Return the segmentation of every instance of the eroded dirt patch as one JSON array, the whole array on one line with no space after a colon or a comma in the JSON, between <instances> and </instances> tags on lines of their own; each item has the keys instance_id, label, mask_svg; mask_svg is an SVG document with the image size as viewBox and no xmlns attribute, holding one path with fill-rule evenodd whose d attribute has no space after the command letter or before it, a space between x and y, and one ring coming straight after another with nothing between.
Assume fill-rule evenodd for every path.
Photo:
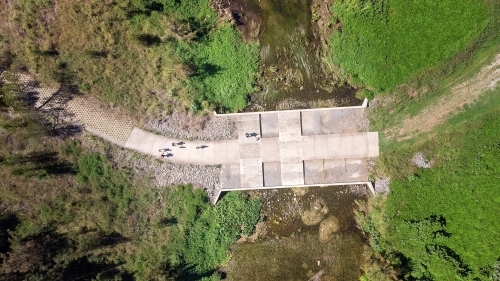
<instances>
[{"instance_id":1,"label":"eroded dirt patch","mask_svg":"<svg viewBox=\"0 0 500 281\"><path fill-rule=\"evenodd\" d=\"M401 126L396 128L392 127L386 130L386 134L390 139L399 140L409 139L419 133L424 133L430 131L463 109L464 105L473 103L489 90L494 89L500 81L500 54L495 57L492 63L482 68L478 74L472 78L452 88L450 92L444 96L435 104L422 110L419 114L413 117L406 119Z\"/></svg>"}]
</instances>

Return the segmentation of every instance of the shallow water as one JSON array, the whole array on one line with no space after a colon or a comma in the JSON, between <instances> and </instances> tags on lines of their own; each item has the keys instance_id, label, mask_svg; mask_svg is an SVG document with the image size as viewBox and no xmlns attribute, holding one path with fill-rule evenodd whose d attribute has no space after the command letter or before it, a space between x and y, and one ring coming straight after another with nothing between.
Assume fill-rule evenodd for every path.
<instances>
[{"instance_id":1,"label":"shallow water","mask_svg":"<svg viewBox=\"0 0 500 281\"><path fill-rule=\"evenodd\" d=\"M237 244L233 248L231 261L222 270L226 275L226 280L307 280L319 271L324 270L321 281L334 280L358 280L361 274L360 269L363 262L363 248L365 244L361 233L356 227L353 211L355 205L354 200L366 200L366 195L350 192L348 187L333 186L308 188L304 195L297 194L297 190L285 189L253 192L263 200L267 231L266 235L257 242L248 242ZM301 219L301 211L309 208L311 202L318 198L323 198L329 210L325 217L333 215L339 219L340 225L340 230L332 235L326 243L319 243L319 224L312 226L305 226Z\"/></svg>"},{"instance_id":2,"label":"shallow water","mask_svg":"<svg viewBox=\"0 0 500 281\"><path fill-rule=\"evenodd\" d=\"M302 102L334 99L337 106L358 105L362 102L354 98L355 90L348 86L342 85L323 61L320 40L312 31L313 26L310 5L308 0L241 0L244 6L243 11L250 11L258 15L260 30L258 38L261 47L260 58L260 65L261 77L257 80L261 91L253 95L253 102L258 104L268 110L275 110L282 100L294 99Z\"/></svg>"}]
</instances>

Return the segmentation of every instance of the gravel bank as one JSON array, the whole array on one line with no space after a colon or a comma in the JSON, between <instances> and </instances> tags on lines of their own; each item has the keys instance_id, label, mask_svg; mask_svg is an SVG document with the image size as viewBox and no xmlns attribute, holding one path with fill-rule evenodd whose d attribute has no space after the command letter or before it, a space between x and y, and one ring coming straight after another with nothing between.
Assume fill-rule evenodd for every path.
<instances>
[{"instance_id":1,"label":"gravel bank","mask_svg":"<svg viewBox=\"0 0 500 281\"><path fill-rule=\"evenodd\" d=\"M175 113L167 118L159 120L155 120L149 119L144 125L145 129L155 131L169 137L183 139L195 139L209 141L216 140L237 139L237 129L235 121L235 117L229 116L218 116L207 114L203 116L191 117L181 113L175 114Z\"/></svg>"},{"instance_id":2,"label":"gravel bank","mask_svg":"<svg viewBox=\"0 0 500 281\"><path fill-rule=\"evenodd\" d=\"M134 152L126 150L119 150L114 160L121 164L132 168L135 174L145 174L151 177L155 187L159 188L176 185L191 184L196 188L202 188L206 190L211 200L215 196L220 188L220 182L219 175L221 170L220 166L208 166L192 165L176 164L144 156Z\"/></svg>"}]
</instances>

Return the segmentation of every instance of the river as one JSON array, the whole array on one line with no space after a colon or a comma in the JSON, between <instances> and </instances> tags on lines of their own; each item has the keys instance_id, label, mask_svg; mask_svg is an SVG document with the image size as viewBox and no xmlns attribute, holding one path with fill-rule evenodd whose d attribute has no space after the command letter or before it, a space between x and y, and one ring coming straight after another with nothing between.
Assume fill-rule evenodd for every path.
<instances>
[{"instance_id":1,"label":"river","mask_svg":"<svg viewBox=\"0 0 500 281\"><path fill-rule=\"evenodd\" d=\"M354 217L355 201L365 201L367 197L365 187L330 186L332 187L317 187L256 191L251 194L257 196L263 201L263 210L265 217L265 226L260 238L253 242L243 242L235 244L232 250L232 257L230 261L222 270L226 275L224 280L297 280L306 281L320 270L324 271L321 281L336 280L359 280L361 273L361 268L364 262L363 252L366 244L360 231L356 226ZM321 223L313 225L305 225L303 221L304 211L311 210L311 204L320 200L327 210L324 219L334 216L338 219L339 229L328 238L321 241L319 236Z\"/></svg>"},{"instance_id":2,"label":"river","mask_svg":"<svg viewBox=\"0 0 500 281\"><path fill-rule=\"evenodd\" d=\"M223 280L239 280L243 281L256 280L288 280L306 281L319 271L323 269L322 281L335 280L359 280L364 259L363 253L366 243L354 220L355 200L364 201L367 196L363 187L356 188L343 186L320 187L253 191L252 195L260 198L263 202L264 226L257 240L243 241L234 245L229 263L222 268ZM231 2L231 9L242 37L248 41L258 41L260 46L260 72L257 85L261 90L252 95L252 104L247 110L251 111L336 106L360 105L361 101L355 98L355 89L339 80L325 58L328 54L321 38L318 25L313 20L310 0L238 0ZM323 212L314 225L309 221L307 226L304 221L305 214L314 208L319 201ZM337 225L334 232L328 237L322 236L320 242L320 227L324 226L324 221L333 219ZM316 11L323 9L324 16L326 7L314 4Z\"/></svg>"},{"instance_id":3,"label":"river","mask_svg":"<svg viewBox=\"0 0 500 281\"><path fill-rule=\"evenodd\" d=\"M248 41L258 41L260 46L260 65L257 85L258 91L252 95L252 104L248 110L261 110L292 109L314 107L360 105L361 101L354 98L356 90L338 79L333 68L327 63L328 59L327 45L324 44L319 31L321 27L313 21L312 16L310 1L306 0L238 0L232 1L231 8L241 34ZM317 10L321 9L317 3Z\"/></svg>"}]
</instances>

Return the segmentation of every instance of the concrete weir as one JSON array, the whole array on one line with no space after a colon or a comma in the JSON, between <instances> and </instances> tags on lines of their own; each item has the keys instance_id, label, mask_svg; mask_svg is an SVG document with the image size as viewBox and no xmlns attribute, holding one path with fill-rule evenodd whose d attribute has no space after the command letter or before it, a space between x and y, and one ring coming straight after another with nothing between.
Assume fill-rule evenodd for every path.
<instances>
[{"instance_id":1,"label":"concrete weir","mask_svg":"<svg viewBox=\"0 0 500 281\"><path fill-rule=\"evenodd\" d=\"M357 129L357 122L364 120L363 113L368 104L366 99L361 106L313 109L226 114L215 114L217 118L229 118L236 120L238 139L214 141L186 141L158 135L133 126L132 121L125 117L118 117L105 110L95 106L95 102L62 88L56 89L42 88L27 75L20 75L20 81L26 91L32 93L36 101L34 105L37 109L57 116L62 119L83 127L88 131L120 146L175 163L202 165L222 165L220 177L220 189L210 196L216 201L222 191L295 187L358 184L367 184L373 193L373 187L368 180L366 158L379 156L378 133Z\"/></svg>"},{"instance_id":2,"label":"concrete weir","mask_svg":"<svg viewBox=\"0 0 500 281\"><path fill-rule=\"evenodd\" d=\"M313 110L300 110L246 113L237 115L239 163L223 163L220 179L221 187L219 194L223 191L318 186L364 184L373 192L373 187L368 178L366 159L379 156L378 132L354 132L344 129L354 124L345 124L346 116L350 114L362 114L366 105L366 100L364 105L359 107L319 109Z\"/></svg>"}]
</instances>

